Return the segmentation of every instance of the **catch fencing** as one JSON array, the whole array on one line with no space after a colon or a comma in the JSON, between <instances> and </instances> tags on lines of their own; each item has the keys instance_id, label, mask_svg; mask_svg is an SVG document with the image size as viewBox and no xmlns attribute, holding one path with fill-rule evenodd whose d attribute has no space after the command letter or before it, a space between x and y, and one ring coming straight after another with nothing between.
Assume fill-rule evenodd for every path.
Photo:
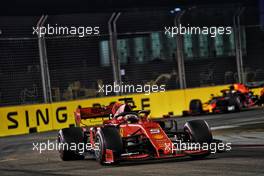
<instances>
[{"instance_id":1,"label":"catch fencing","mask_svg":"<svg viewBox=\"0 0 264 176\"><path fill-rule=\"evenodd\" d=\"M264 54L263 47L264 31L258 18L257 7L243 7L223 5L216 7L212 6L180 9L163 8L151 10L145 10L127 11L119 13L102 13L59 15L46 16L42 27L52 26L57 27L61 26L69 28L74 27L99 27L100 34L86 35L69 34L65 35L57 34L40 36L35 34L33 29L40 21L40 17L0 17L0 106L24 104L46 103L106 96L101 92L97 92L100 86L117 82L132 85L156 85L166 85L166 90L172 90L185 88L204 87L229 84L236 82L262 82L264 78L264 64L263 60ZM217 34L213 37L209 35L199 34L190 34L170 36L166 34L165 27L175 27L180 24L184 26L209 27L231 27L231 34Z\"/></svg>"}]
</instances>

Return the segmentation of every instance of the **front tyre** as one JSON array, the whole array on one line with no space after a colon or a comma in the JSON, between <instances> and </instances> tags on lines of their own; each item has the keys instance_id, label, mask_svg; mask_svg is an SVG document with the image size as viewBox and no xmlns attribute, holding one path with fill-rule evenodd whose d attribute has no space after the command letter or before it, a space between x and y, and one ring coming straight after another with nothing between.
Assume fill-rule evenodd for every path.
<instances>
[{"instance_id":1,"label":"front tyre","mask_svg":"<svg viewBox=\"0 0 264 176\"><path fill-rule=\"evenodd\" d=\"M64 161L75 160L80 160L84 159L84 156L79 154L77 150L75 151L74 151L69 148L71 144L76 144L76 146L81 142L83 141L83 136L82 129L78 127L73 127L71 128L65 128L59 131L58 139L59 147L59 154L60 158Z\"/></svg>"},{"instance_id":2,"label":"front tyre","mask_svg":"<svg viewBox=\"0 0 264 176\"><path fill-rule=\"evenodd\" d=\"M95 151L95 157L98 162L103 165L117 164L119 160L122 153L123 147L122 139L117 128L112 126L110 127L104 127L97 131L96 135L95 136L95 143L97 144L97 148ZM113 153L113 160L112 162L108 162L106 156L106 152L107 150L111 150Z\"/></svg>"},{"instance_id":3,"label":"front tyre","mask_svg":"<svg viewBox=\"0 0 264 176\"><path fill-rule=\"evenodd\" d=\"M202 120L194 120L187 122L184 126L184 131L188 134L190 138L190 142L194 143L205 144L210 144L212 141L213 140L211 131L206 121ZM194 158L203 158L211 154L209 149L207 152L199 154L191 154L190 156Z\"/></svg>"}]
</instances>

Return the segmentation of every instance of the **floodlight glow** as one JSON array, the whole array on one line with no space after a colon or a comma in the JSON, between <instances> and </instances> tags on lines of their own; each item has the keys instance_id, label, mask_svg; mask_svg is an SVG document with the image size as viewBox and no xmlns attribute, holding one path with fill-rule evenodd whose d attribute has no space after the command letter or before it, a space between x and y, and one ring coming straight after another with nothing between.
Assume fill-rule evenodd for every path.
<instances>
[{"instance_id":1,"label":"floodlight glow","mask_svg":"<svg viewBox=\"0 0 264 176\"><path fill-rule=\"evenodd\" d=\"M174 11L177 12L181 11L181 9L179 8L175 8Z\"/></svg>"}]
</instances>

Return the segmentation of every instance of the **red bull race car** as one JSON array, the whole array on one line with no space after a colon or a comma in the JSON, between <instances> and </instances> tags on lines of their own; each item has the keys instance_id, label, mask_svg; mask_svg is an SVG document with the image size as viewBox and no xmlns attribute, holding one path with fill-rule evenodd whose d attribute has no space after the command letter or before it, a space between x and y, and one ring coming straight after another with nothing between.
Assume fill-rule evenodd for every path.
<instances>
[{"instance_id":1,"label":"red bull race car","mask_svg":"<svg viewBox=\"0 0 264 176\"><path fill-rule=\"evenodd\" d=\"M217 96L211 95L211 96L210 100L205 103L202 103L202 101L198 99L194 99L190 101L189 107L189 111L183 111L183 116L190 115L196 115L212 113L219 113L236 112L256 106L261 106L263 103L263 92L260 97L254 94L248 87L243 84L242 84L237 83L230 86L229 89L225 89L221 91L222 95L221 96Z\"/></svg>"},{"instance_id":2,"label":"red bull race car","mask_svg":"<svg viewBox=\"0 0 264 176\"><path fill-rule=\"evenodd\" d=\"M179 131L175 120L165 121L153 120L149 118L149 111L132 111L131 107L127 104L114 103L106 107L100 107L78 108L75 113L76 127L65 128L60 130L58 136L58 142L63 146L70 145L81 146L80 144L87 146L88 145L84 151L80 151L77 147L72 150L69 148L61 147L59 151L62 160L68 160L83 159L88 155L94 157L100 164L115 164L125 160L134 160L172 158L188 156L195 158L200 158L208 156L212 151L209 146L213 143L219 143L219 141L213 139L212 134L208 125L205 120L198 120L188 121ZM86 119L101 118L106 117L101 125L88 126L83 124L82 121ZM181 148L181 144L185 143L185 147Z\"/></svg>"},{"instance_id":3,"label":"red bull race car","mask_svg":"<svg viewBox=\"0 0 264 176\"><path fill-rule=\"evenodd\" d=\"M263 105L264 103L264 86L260 93L260 104Z\"/></svg>"}]
</instances>

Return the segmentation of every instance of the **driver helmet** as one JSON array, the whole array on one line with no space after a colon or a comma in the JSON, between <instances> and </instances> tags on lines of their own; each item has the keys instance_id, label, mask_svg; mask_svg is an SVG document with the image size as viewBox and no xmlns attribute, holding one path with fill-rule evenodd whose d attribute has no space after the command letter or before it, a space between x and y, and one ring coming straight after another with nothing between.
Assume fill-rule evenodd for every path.
<instances>
[{"instance_id":1,"label":"driver helmet","mask_svg":"<svg viewBox=\"0 0 264 176\"><path fill-rule=\"evenodd\" d=\"M113 116L115 117L120 114L124 112L129 112L131 111L131 107L127 104L122 104L118 102L117 102L113 105L112 112ZM118 117L118 119L121 118L123 117Z\"/></svg>"}]
</instances>

